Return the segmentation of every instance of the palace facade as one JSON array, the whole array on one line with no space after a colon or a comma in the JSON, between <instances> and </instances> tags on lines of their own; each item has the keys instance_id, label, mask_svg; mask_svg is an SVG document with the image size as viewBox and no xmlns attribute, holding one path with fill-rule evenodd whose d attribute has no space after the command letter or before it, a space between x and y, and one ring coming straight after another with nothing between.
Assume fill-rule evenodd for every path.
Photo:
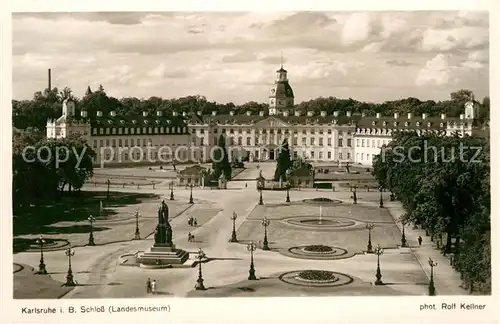
<instances>
[{"instance_id":1,"label":"palace facade","mask_svg":"<svg viewBox=\"0 0 500 324\"><path fill-rule=\"evenodd\" d=\"M97 153L94 163L99 164L103 161L107 164L162 163L173 160L182 162L195 161L205 161L218 142L220 135L224 135L228 151L244 150L251 161L276 160L281 143L287 139L292 157L300 157L317 162L347 162L370 166L375 155L379 154L382 146L390 142L393 134L398 131L414 131L420 134L428 132L444 133L450 135L457 132L461 135L471 135L477 127L478 103L472 100L465 104L465 112L458 118L451 118L444 115L432 117L426 115L414 116L410 113L403 117L396 113L392 116L367 116L360 114L334 112L330 115L323 111L319 113L294 111L294 93L288 79L286 70L282 67L276 71L276 79L269 92L269 109L255 114L248 111L242 114L233 111L226 115L220 115L215 111L208 115L204 115L200 112L192 114L173 112L167 116L160 111L151 116L144 112L142 116L128 117L118 116L113 111L106 117L99 110L94 118L89 118L86 111L82 111L79 116L75 116L75 105L71 102L64 102L62 116L56 120L49 120L47 124L47 138L67 137L73 133L79 133L85 137L90 145Z\"/></svg>"}]
</instances>

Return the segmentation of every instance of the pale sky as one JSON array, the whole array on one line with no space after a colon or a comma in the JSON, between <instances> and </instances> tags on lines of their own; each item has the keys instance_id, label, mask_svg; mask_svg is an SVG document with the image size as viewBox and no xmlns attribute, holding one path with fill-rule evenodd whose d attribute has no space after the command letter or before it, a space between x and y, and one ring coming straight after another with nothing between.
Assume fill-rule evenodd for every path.
<instances>
[{"instance_id":1,"label":"pale sky","mask_svg":"<svg viewBox=\"0 0 500 324\"><path fill-rule=\"evenodd\" d=\"M88 84L94 89L101 83L109 95L119 98L132 96L148 98L152 96L175 98L191 95L204 95L209 101L243 103L248 101L267 102L270 88L275 78L275 72L280 66L280 55L282 50L291 86L294 90L296 103L318 97L352 98L363 101L379 102L415 96L422 100L447 100L450 92L463 88L474 90L477 100L489 94L489 24L488 13L484 11L439 11L409 12L289 12L191 13L181 12L159 13L34 13L13 15L13 99L31 99L34 92L47 87L47 69L52 68L52 85L61 88L68 85L77 97L83 96Z\"/></svg>"}]
</instances>

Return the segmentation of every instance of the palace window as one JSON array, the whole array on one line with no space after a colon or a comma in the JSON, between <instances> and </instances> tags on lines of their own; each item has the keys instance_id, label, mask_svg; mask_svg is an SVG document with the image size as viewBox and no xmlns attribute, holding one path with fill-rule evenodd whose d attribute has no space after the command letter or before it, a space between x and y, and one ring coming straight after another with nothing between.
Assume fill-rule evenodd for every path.
<instances>
[{"instance_id":1,"label":"palace window","mask_svg":"<svg viewBox=\"0 0 500 324\"><path fill-rule=\"evenodd\" d=\"M339 147L343 147L343 140L344 139L340 138L338 140L338 145Z\"/></svg>"},{"instance_id":2,"label":"palace window","mask_svg":"<svg viewBox=\"0 0 500 324\"><path fill-rule=\"evenodd\" d=\"M327 145L330 146L332 145L332 141L331 138L328 138L327 141Z\"/></svg>"},{"instance_id":3,"label":"palace window","mask_svg":"<svg viewBox=\"0 0 500 324\"><path fill-rule=\"evenodd\" d=\"M315 145L315 138L310 138L310 145Z\"/></svg>"},{"instance_id":4,"label":"palace window","mask_svg":"<svg viewBox=\"0 0 500 324\"><path fill-rule=\"evenodd\" d=\"M241 146L242 144L242 137L238 137L238 145Z\"/></svg>"},{"instance_id":5,"label":"palace window","mask_svg":"<svg viewBox=\"0 0 500 324\"><path fill-rule=\"evenodd\" d=\"M319 138L319 146L323 146L323 138Z\"/></svg>"},{"instance_id":6,"label":"palace window","mask_svg":"<svg viewBox=\"0 0 500 324\"><path fill-rule=\"evenodd\" d=\"M248 137L246 139L246 144L247 146L251 145L251 139L252 138Z\"/></svg>"},{"instance_id":7,"label":"palace window","mask_svg":"<svg viewBox=\"0 0 500 324\"><path fill-rule=\"evenodd\" d=\"M347 141L347 147L352 147L352 139L348 138Z\"/></svg>"},{"instance_id":8,"label":"palace window","mask_svg":"<svg viewBox=\"0 0 500 324\"><path fill-rule=\"evenodd\" d=\"M332 155L330 151L328 152L327 153L327 158L330 159L331 159L331 155Z\"/></svg>"}]
</instances>

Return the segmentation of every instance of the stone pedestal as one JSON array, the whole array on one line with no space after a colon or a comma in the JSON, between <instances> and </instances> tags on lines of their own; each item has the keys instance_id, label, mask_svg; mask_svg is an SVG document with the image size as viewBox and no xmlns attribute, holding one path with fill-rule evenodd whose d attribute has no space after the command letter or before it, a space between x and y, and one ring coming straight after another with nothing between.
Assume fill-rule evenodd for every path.
<instances>
[{"instance_id":1,"label":"stone pedestal","mask_svg":"<svg viewBox=\"0 0 500 324\"><path fill-rule=\"evenodd\" d=\"M158 244L143 252L139 252L135 261L140 264L141 267L162 268L169 267L181 267L187 261L189 257L189 253L184 250L175 248L175 245L169 246L157 246Z\"/></svg>"}]
</instances>

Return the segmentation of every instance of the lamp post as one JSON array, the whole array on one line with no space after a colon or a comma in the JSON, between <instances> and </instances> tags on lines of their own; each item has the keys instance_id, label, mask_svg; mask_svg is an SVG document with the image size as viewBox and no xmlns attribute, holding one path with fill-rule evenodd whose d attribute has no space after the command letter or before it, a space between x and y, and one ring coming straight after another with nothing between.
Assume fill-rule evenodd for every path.
<instances>
[{"instance_id":1,"label":"lamp post","mask_svg":"<svg viewBox=\"0 0 500 324\"><path fill-rule=\"evenodd\" d=\"M174 200L174 196L173 187L174 187L173 180L170 184L170 200Z\"/></svg>"},{"instance_id":2,"label":"lamp post","mask_svg":"<svg viewBox=\"0 0 500 324\"><path fill-rule=\"evenodd\" d=\"M287 185L286 192L287 190L286 202L289 203L290 201L290 197L289 193L290 185Z\"/></svg>"},{"instance_id":3,"label":"lamp post","mask_svg":"<svg viewBox=\"0 0 500 324\"><path fill-rule=\"evenodd\" d=\"M260 194L259 201L259 205L263 205L263 199L262 192L262 188L259 188L259 196Z\"/></svg>"},{"instance_id":4,"label":"lamp post","mask_svg":"<svg viewBox=\"0 0 500 324\"><path fill-rule=\"evenodd\" d=\"M256 249L256 245L252 240L247 246L247 250L250 251L251 257L250 267L249 271L249 275L248 280L255 280L257 279L255 275L254 261L253 254Z\"/></svg>"},{"instance_id":5,"label":"lamp post","mask_svg":"<svg viewBox=\"0 0 500 324\"><path fill-rule=\"evenodd\" d=\"M203 282L204 282L202 275L202 265L201 267L202 260L206 258L206 255L202 249L200 248L198 252L197 258L199 262L199 266L198 277L197 282L195 286L195 290L206 290L206 289Z\"/></svg>"},{"instance_id":6,"label":"lamp post","mask_svg":"<svg viewBox=\"0 0 500 324\"><path fill-rule=\"evenodd\" d=\"M43 238L43 237L44 236L40 235L39 239L36 240L36 244L40 246L40 261L39 268L38 272L35 273L39 274L47 274L46 265L44 264L43 247L46 242Z\"/></svg>"},{"instance_id":7,"label":"lamp post","mask_svg":"<svg viewBox=\"0 0 500 324\"><path fill-rule=\"evenodd\" d=\"M372 223L368 223L370 224L366 224L366 229L368 229L368 240L367 249L367 253L373 253L372 245L371 240L371 231L374 227L374 224Z\"/></svg>"},{"instance_id":8,"label":"lamp post","mask_svg":"<svg viewBox=\"0 0 500 324\"><path fill-rule=\"evenodd\" d=\"M107 182L107 199L109 199L110 193L110 179L108 179Z\"/></svg>"},{"instance_id":9,"label":"lamp post","mask_svg":"<svg viewBox=\"0 0 500 324\"><path fill-rule=\"evenodd\" d=\"M262 221L262 225L264 228L264 238L262 250L270 250L269 246L268 245L267 232L267 228L270 224L270 220L265 217L264 218Z\"/></svg>"},{"instance_id":10,"label":"lamp post","mask_svg":"<svg viewBox=\"0 0 500 324\"><path fill-rule=\"evenodd\" d=\"M237 216L236 212L233 211L233 213L231 217L230 218L233 222L233 228L230 242L238 242L236 234L235 223Z\"/></svg>"},{"instance_id":11,"label":"lamp post","mask_svg":"<svg viewBox=\"0 0 500 324\"><path fill-rule=\"evenodd\" d=\"M380 268L380 256L383 255L383 249L379 246L381 245L377 245L374 252L377 256L377 263L376 278L375 285L383 285L382 279L381 281L382 276Z\"/></svg>"},{"instance_id":12,"label":"lamp post","mask_svg":"<svg viewBox=\"0 0 500 324\"><path fill-rule=\"evenodd\" d=\"M429 293L429 296L435 296L435 289L433 275L433 268L437 266L437 263L435 262L429 257L429 258L428 262L431 268L430 280L428 289Z\"/></svg>"},{"instance_id":13,"label":"lamp post","mask_svg":"<svg viewBox=\"0 0 500 324\"><path fill-rule=\"evenodd\" d=\"M402 224L402 232L401 243L401 247L408 247L405 235L405 225L406 225L405 221L402 220L401 222Z\"/></svg>"},{"instance_id":14,"label":"lamp post","mask_svg":"<svg viewBox=\"0 0 500 324\"><path fill-rule=\"evenodd\" d=\"M70 244L70 247L67 249L65 251L66 256L68 256L68 270L66 278L66 283L63 284L63 286L76 286L72 272L71 261L72 256L74 256L75 252L72 248Z\"/></svg>"},{"instance_id":15,"label":"lamp post","mask_svg":"<svg viewBox=\"0 0 500 324\"><path fill-rule=\"evenodd\" d=\"M193 186L191 183L190 188L190 195L189 202L190 204L194 204L193 197Z\"/></svg>"},{"instance_id":16,"label":"lamp post","mask_svg":"<svg viewBox=\"0 0 500 324\"><path fill-rule=\"evenodd\" d=\"M137 210L135 214L136 222L135 234L134 239L136 240L140 240L140 236L139 223L139 210Z\"/></svg>"},{"instance_id":17,"label":"lamp post","mask_svg":"<svg viewBox=\"0 0 500 324\"><path fill-rule=\"evenodd\" d=\"M88 218L88 220L90 224L90 230L89 235L88 246L94 246L96 245L94 240L93 231L93 224L95 220L95 219L91 214Z\"/></svg>"},{"instance_id":18,"label":"lamp post","mask_svg":"<svg viewBox=\"0 0 500 324\"><path fill-rule=\"evenodd\" d=\"M357 197L356 186L354 186L353 189L354 189L353 192L353 204L357 204Z\"/></svg>"},{"instance_id":19,"label":"lamp post","mask_svg":"<svg viewBox=\"0 0 500 324\"><path fill-rule=\"evenodd\" d=\"M384 188L380 187L380 197L379 208L384 208L383 201L383 197L382 193L383 189Z\"/></svg>"}]
</instances>

